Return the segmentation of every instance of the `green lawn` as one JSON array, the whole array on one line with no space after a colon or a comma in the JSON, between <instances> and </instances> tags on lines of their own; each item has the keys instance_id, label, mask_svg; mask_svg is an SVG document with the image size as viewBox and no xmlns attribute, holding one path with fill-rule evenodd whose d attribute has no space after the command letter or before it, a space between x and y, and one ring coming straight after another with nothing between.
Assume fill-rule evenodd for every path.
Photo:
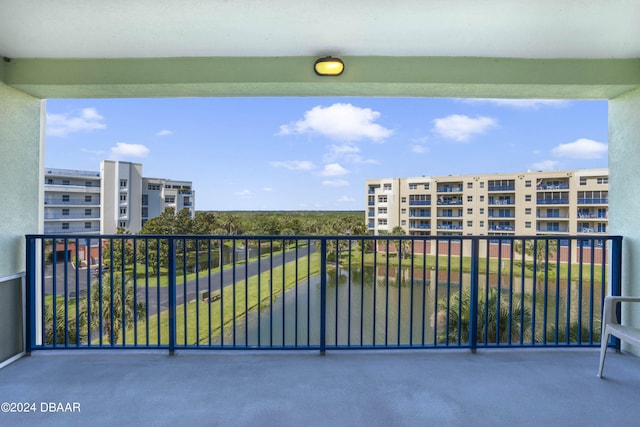
<instances>
[{"instance_id":1,"label":"green lawn","mask_svg":"<svg viewBox=\"0 0 640 427\"><path fill-rule=\"evenodd\" d=\"M199 300L193 300L176 307L176 345L182 345L186 344L193 345L199 341L204 344L209 342L209 337L219 336L222 323L226 329L233 324L234 319L238 320L243 318L259 306L270 306L270 299L274 299L285 291L292 288L298 283L318 274L320 270L320 258L318 253L311 255L310 270L307 270L307 257L302 257L298 260L299 266L296 278L295 260L284 265L284 278L283 267L279 266L270 271L263 272L260 276L253 276L247 281L243 281L224 287L220 298L210 302ZM137 326L137 341L139 345L149 343L149 345L168 344L169 340L168 335L169 314L166 310L158 314L150 316L147 323L139 322ZM134 330L129 328L126 333L126 344L134 344ZM258 298L258 282L260 291L260 298ZM158 334L158 325L160 330Z\"/></svg>"}]
</instances>

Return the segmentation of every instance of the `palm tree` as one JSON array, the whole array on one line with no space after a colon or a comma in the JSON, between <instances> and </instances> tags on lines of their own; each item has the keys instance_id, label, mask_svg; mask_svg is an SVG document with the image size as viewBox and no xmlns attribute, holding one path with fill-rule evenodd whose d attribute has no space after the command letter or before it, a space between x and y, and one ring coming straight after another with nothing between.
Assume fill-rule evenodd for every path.
<instances>
[{"instance_id":1,"label":"palm tree","mask_svg":"<svg viewBox=\"0 0 640 427\"><path fill-rule=\"evenodd\" d=\"M488 298L482 293L478 296L477 342L496 343L509 341L509 331L512 337L519 337L521 332L526 338L531 332L531 318L529 309L520 305L519 301L514 301L509 314L509 302L505 299L500 301L500 305L498 308L498 290L491 288L488 293ZM443 298L438 301L438 342L445 343L458 343L458 334L460 334L460 343L469 342L471 311L471 297L469 288L462 291L462 301L458 292L451 295L447 306L447 299ZM447 307L448 309L448 330L447 327Z\"/></svg>"},{"instance_id":2,"label":"palm tree","mask_svg":"<svg viewBox=\"0 0 640 427\"><path fill-rule=\"evenodd\" d=\"M131 327L136 320L144 319L146 308L144 302L136 301L132 278L126 275L124 285L121 274L112 275L106 274L101 281L96 281L92 286L91 294L85 311L90 313L90 323L92 328L98 329L102 326L100 333L105 335L111 345L117 343L120 337L120 333L123 327Z\"/></svg>"}]
</instances>

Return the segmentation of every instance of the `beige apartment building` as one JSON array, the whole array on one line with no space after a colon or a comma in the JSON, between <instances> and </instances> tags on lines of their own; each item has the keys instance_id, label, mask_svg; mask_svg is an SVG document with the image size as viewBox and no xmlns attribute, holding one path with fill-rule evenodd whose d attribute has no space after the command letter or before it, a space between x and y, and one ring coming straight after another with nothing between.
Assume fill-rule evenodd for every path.
<instances>
[{"instance_id":1,"label":"beige apartment building","mask_svg":"<svg viewBox=\"0 0 640 427\"><path fill-rule=\"evenodd\" d=\"M442 236L471 235L521 236L528 235L581 235L597 237L606 235L608 227L608 169L589 169L585 170L462 175L456 176L428 176L405 178L370 179L366 181L367 200L366 217L369 233L375 235L390 233L398 225L409 235Z\"/></svg>"}]
</instances>

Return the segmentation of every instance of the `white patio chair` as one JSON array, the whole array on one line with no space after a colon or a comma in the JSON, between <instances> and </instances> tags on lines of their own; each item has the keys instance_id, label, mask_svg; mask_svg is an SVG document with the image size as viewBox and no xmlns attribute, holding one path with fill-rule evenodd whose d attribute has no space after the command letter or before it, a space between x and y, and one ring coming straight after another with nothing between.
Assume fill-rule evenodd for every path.
<instances>
[{"instance_id":1,"label":"white patio chair","mask_svg":"<svg viewBox=\"0 0 640 427\"><path fill-rule=\"evenodd\" d=\"M631 344L640 346L640 329L619 324L616 314L616 304L623 302L640 302L640 297L614 296L607 296L605 299L602 320L602 330L601 343L600 362L599 366L598 377L602 378L603 371L608 342L611 335Z\"/></svg>"}]
</instances>

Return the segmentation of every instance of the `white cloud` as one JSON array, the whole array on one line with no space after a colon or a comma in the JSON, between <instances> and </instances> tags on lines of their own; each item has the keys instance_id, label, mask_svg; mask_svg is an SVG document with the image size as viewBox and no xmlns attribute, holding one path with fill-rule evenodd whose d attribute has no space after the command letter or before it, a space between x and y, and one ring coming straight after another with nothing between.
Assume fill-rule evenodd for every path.
<instances>
[{"instance_id":1,"label":"white cloud","mask_svg":"<svg viewBox=\"0 0 640 427\"><path fill-rule=\"evenodd\" d=\"M608 145L604 143L584 138L582 138L570 143L561 144L552 149L552 154L557 157L562 157L574 159L595 159L605 157L608 151Z\"/></svg>"},{"instance_id":2,"label":"white cloud","mask_svg":"<svg viewBox=\"0 0 640 427\"><path fill-rule=\"evenodd\" d=\"M427 149L425 146L421 145L414 145L411 147L411 151L415 153L419 154L423 153L427 151Z\"/></svg>"},{"instance_id":3,"label":"white cloud","mask_svg":"<svg viewBox=\"0 0 640 427\"><path fill-rule=\"evenodd\" d=\"M310 161L293 160L291 161L273 161L269 163L272 166L278 168L283 168L291 170L311 170L315 168L315 165Z\"/></svg>"},{"instance_id":4,"label":"white cloud","mask_svg":"<svg viewBox=\"0 0 640 427\"><path fill-rule=\"evenodd\" d=\"M445 138L463 142L469 140L471 136L484 133L489 129L497 126L496 120L489 117L479 116L474 118L464 115L455 114L443 118L435 119L433 131Z\"/></svg>"},{"instance_id":5,"label":"white cloud","mask_svg":"<svg viewBox=\"0 0 640 427\"><path fill-rule=\"evenodd\" d=\"M356 156L356 153L360 153L360 148L354 145L348 144L336 145L331 144L329 148L329 153L325 154L323 158L325 162L331 162L340 159Z\"/></svg>"},{"instance_id":6,"label":"white cloud","mask_svg":"<svg viewBox=\"0 0 640 427\"><path fill-rule=\"evenodd\" d=\"M537 162L533 164L532 164L531 168L534 170L539 171L545 171L554 170L558 169L559 162L557 161L549 160L545 160L543 161Z\"/></svg>"},{"instance_id":7,"label":"white cloud","mask_svg":"<svg viewBox=\"0 0 640 427\"><path fill-rule=\"evenodd\" d=\"M173 134L174 133L170 130L164 129L156 133L156 136L160 136L160 137L164 136L168 136Z\"/></svg>"},{"instance_id":8,"label":"white cloud","mask_svg":"<svg viewBox=\"0 0 640 427\"><path fill-rule=\"evenodd\" d=\"M348 173L348 170L343 167L338 163L331 163L326 165L325 165L323 170L321 173L322 176L339 176L344 175Z\"/></svg>"},{"instance_id":9,"label":"white cloud","mask_svg":"<svg viewBox=\"0 0 640 427\"><path fill-rule=\"evenodd\" d=\"M262 191L267 192L271 192L274 190L270 187L264 187L263 186Z\"/></svg>"},{"instance_id":10,"label":"white cloud","mask_svg":"<svg viewBox=\"0 0 640 427\"><path fill-rule=\"evenodd\" d=\"M561 107L568 105L569 101L564 100L546 99L499 99L477 98L478 99L471 98L467 98L462 101L469 104L487 103L496 105L524 109L535 109L546 106Z\"/></svg>"},{"instance_id":11,"label":"white cloud","mask_svg":"<svg viewBox=\"0 0 640 427\"><path fill-rule=\"evenodd\" d=\"M339 197L336 201L340 203L353 202L355 201L355 199L351 197L345 196Z\"/></svg>"},{"instance_id":12,"label":"white cloud","mask_svg":"<svg viewBox=\"0 0 640 427\"><path fill-rule=\"evenodd\" d=\"M374 122L380 117L380 113L371 109L356 107L351 104L337 103L327 107L317 106L306 112L303 119L280 127L279 135L303 134L308 133L317 133L338 140L354 141L362 139L370 139L376 141L382 141L394 132Z\"/></svg>"},{"instance_id":13,"label":"white cloud","mask_svg":"<svg viewBox=\"0 0 640 427\"><path fill-rule=\"evenodd\" d=\"M252 194L250 190L246 189L233 193L237 196L243 198L249 198Z\"/></svg>"},{"instance_id":14,"label":"white cloud","mask_svg":"<svg viewBox=\"0 0 640 427\"><path fill-rule=\"evenodd\" d=\"M326 180L322 182L323 185L328 186L337 187L341 187L348 186L349 182L345 180L339 179L335 180Z\"/></svg>"},{"instance_id":15,"label":"white cloud","mask_svg":"<svg viewBox=\"0 0 640 427\"><path fill-rule=\"evenodd\" d=\"M145 146L141 144L130 144L122 142L118 142L115 146L111 148L111 152L110 159L120 159L126 157L145 157L149 154L149 149Z\"/></svg>"},{"instance_id":16,"label":"white cloud","mask_svg":"<svg viewBox=\"0 0 640 427\"><path fill-rule=\"evenodd\" d=\"M47 124L47 130L46 132L48 136L55 136L64 137L71 133L80 132L89 132L95 130L104 129L108 126L103 122L104 117L99 114L95 108L83 108L78 115L64 114L47 114L46 120Z\"/></svg>"}]
</instances>

